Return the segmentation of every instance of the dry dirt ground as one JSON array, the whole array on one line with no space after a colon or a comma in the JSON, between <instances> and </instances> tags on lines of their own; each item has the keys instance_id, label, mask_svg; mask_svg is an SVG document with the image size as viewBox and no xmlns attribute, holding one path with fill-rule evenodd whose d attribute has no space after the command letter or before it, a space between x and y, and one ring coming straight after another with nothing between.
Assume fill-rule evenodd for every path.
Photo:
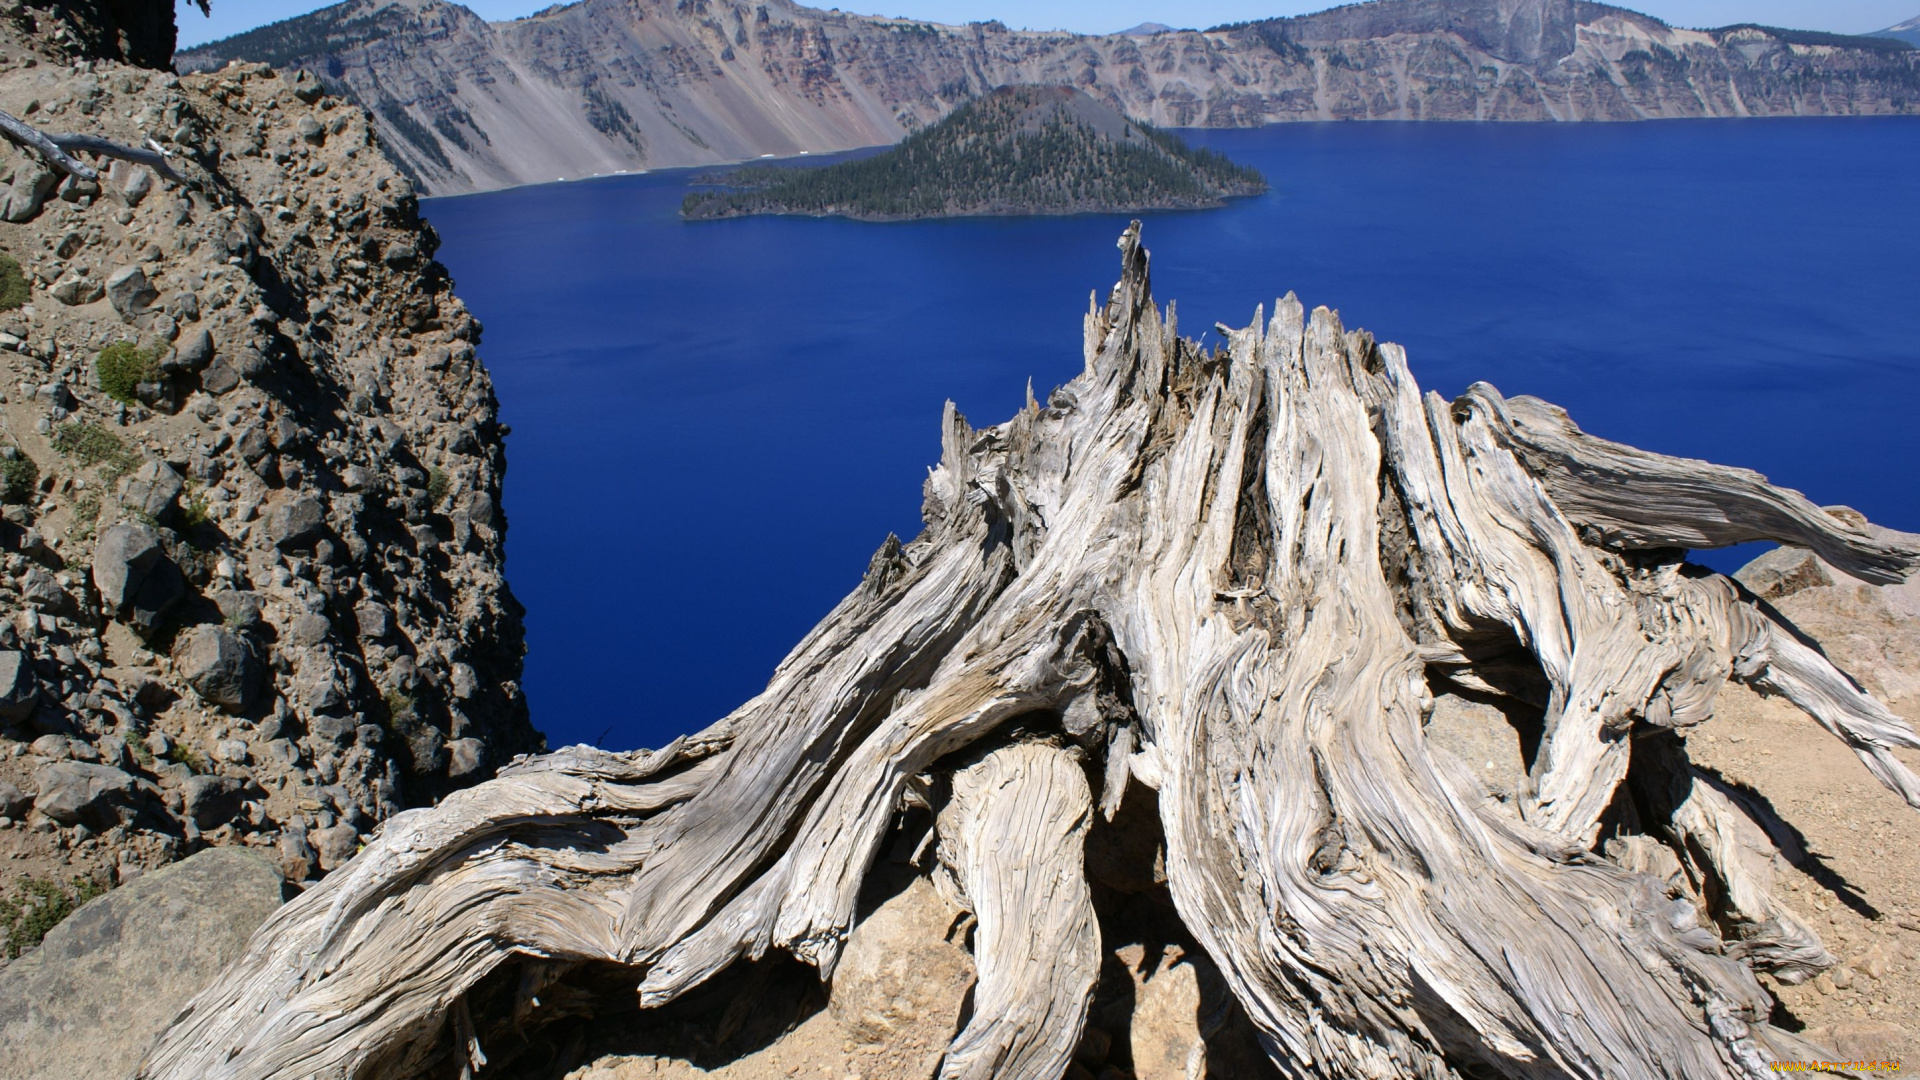
<instances>
[{"instance_id":1,"label":"dry dirt ground","mask_svg":"<svg viewBox=\"0 0 1920 1080\"><path fill-rule=\"evenodd\" d=\"M1790 907L1807 919L1842 965L1798 987L1762 979L1779 1000L1776 1021L1787 1017L1848 1060L1903 1060L1920 1065L1920 894L1920 814L1868 776L1852 752L1788 704L1729 687L1714 720L1688 740L1691 757L1735 785L1761 794L1784 827L1776 886ZM1908 766L1920 766L1920 753L1901 753Z\"/></svg>"}]
</instances>

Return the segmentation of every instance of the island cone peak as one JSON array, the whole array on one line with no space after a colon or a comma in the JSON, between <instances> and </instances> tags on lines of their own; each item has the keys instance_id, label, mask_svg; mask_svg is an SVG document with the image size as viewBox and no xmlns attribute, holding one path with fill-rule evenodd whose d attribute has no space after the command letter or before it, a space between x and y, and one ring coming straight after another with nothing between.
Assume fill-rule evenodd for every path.
<instances>
[{"instance_id":1,"label":"island cone peak","mask_svg":"<svg viewBox=\"0 0 1920 1080\"><path fill-rule=\"evenodd\" d=\"M685 217L699 219L770 213L844 216L870 220L963 216L1191 209L1221 206L1227 197L1257 194L1267 189L1264 177L1207 149L1193 150L1177 137L1124 116L1072 86L1011 86L998 88L878 156L814 168L754 167L713 178L722 189L691 192L682 206Z\"/></svg>"}]
</instances>

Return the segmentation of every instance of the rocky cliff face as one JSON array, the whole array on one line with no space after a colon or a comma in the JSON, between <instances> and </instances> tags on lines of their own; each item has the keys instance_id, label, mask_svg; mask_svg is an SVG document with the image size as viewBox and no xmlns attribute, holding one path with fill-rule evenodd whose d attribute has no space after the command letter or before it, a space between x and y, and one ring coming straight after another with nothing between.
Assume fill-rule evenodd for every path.
<instances>
[{"instance_id":1,"label":"rocky cliff face","mask_svg":"<svg viewBox=\"0 0 1920 1080\"><path fill-rule=\"evenodd\" d=\"M1305 16L1210 30L1093 36L1008 30L997 22L952 26L822 11L781 0L587 0L509 23L489 24L463 7L438 0L350 0L299 20L181 53L182 67L215 68L235 58L306 68L374 112L390 150L434 193L451 193L650 167L693 165L888 143L941 117L959 102L1002 84L1071 84L1128 114L1164 126L1250 126L1281 121L1351 119L1624 120L1673 117L1888 114L1920 112L1920 54L1893 43L1745 27L1716 31L1681 30L1631 11L1578 0L1379 0Z\"/></svg>"},{"instance_id":2,"label":"rocky cliff face","mask_svg":"<svg viewBox=\"0 0 1920 1080\"><path fill-rule=\"evenodd\" d=\"M517 686L523 649L518 607L503 582L502 445L491 384L475 353L480 328L452 294L410 184L382 154L365 112L322 93L319 83L248 65L183 77L110 59L154 57L112 26L15 4L0 20L0 108L41 127L167 148L184 186L119 161L95 183L57 177L37 158L8 147L0 173L0 249L20 266L12 287L0 262L0 711L0 897L20 879L122 881L209 843L254 846L298 880L343 862L384 817L481 778L512 755L542 747Z\"/></svg>"}]
</instances>

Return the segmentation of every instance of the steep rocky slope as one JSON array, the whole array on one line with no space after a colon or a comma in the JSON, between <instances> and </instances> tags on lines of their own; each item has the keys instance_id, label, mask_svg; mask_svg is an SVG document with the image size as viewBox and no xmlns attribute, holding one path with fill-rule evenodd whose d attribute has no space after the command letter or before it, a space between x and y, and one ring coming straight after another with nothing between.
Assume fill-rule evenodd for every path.
<instances>
[{"instance_id":1,"label":"steep rocky slope","mask_svg":"<svg viewBox=\"0 0 1920 1080\"><path fill-rule=\"evenodd\" d=\"M0 288L0 564L0 898L24 878L61 882L79 874L109 886L210 843L256 846L297 881L341 863L384 817L484 777L514 754L541 748L517 686L523 649L519 611L502 578L504 521L498 507L504 455L490 380L474 352L480 329L452 293L409 181L382 155L363 111L257 65L186 77L105 59L81 12L20 7L0 16L0 108L39 127L166 148L183 185L136 165L102 162L98 183L57 176L37 157L6 147L0 249L20 265L26 287Z\"/></svg>"},{"instance_id":2,"label":"steep rocky slope","mask_svg":"<svg viewBox=\"0 0 1920 1080\"><path fill-rule=\"evenodd\" d=\"M498 25L444 0L350 0L301 18L182 53L182 67L215 68L235 57L306 68L376 113L389 149L433 193L451 193L642 168L693 165L890 143L998 84L1075 84L1123 113L1163 126L1249 126L1288 120L1367 119L1618 120L1651 118L1913 113L1920 110L1920 54L1891 41L1740 27L1714 31L1682 30L1628 10L1577 0L1378 0L1312 15L1209 30L1096 36L1010 30L997 22L954 26L824 11L781 0L587 0Z\"/></svg>"}]
</instances>

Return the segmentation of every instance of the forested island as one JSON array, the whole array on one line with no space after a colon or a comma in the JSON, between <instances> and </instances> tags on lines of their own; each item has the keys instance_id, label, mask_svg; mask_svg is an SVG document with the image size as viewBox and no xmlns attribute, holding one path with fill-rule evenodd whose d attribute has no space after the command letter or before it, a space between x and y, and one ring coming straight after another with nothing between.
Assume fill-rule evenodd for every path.
<instances>
[{"instance_id":1,"label":"forested island","mask_svg":"<svg viewBox=\"0 0 1920 1080\"><path fill-rule=\"evenodd\" d=\"M691 220L758 214L838 215L867 220L894 220L951 216L1046 214L1218 207L1229 197L1259 194L1268 188L1262 175L1211 150L1191 148L1176 136L1124 116L1071 87L1012 86L964 104L943 120L910 135L892 150L868 158L821 167L754 166L712 176L714 187L687 195L681 213Z\"/></svg>"}]
</instances>

